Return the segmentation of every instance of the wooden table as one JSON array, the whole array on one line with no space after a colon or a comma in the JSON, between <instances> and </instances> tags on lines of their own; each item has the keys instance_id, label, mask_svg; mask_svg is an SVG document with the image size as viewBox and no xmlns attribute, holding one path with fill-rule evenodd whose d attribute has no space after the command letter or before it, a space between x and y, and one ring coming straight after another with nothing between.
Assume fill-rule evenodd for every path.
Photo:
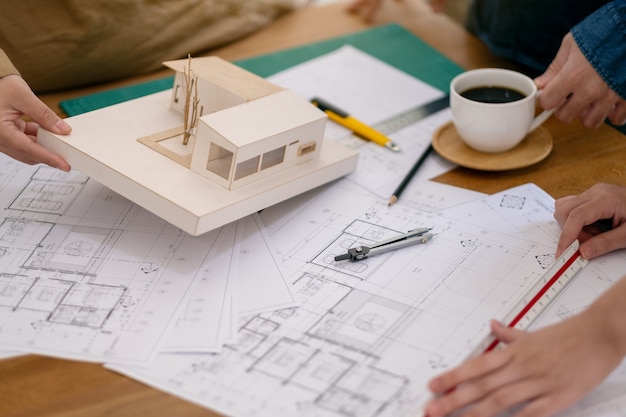
<instances>
[{"instance_id":1,"label":"wooden table","mask_svg":"<svg viewBox=\"0 0 626 417\"><path fill-rule=\"evenodd\" d=\"M98 365L28 355L12 359L0 361L0 417L114 416L118 417L133 416L170 417L213 416L217 414L109 371ZM416 1L388 2L372 24L367 24L358 17L346 14L342 4L304 9L284 17L265 29L242 40L212 52L229 60L235 60L342 35L394 21L398 22L460 65L468 69L487 66L511 66L505 62L490 55L484 45L446 16L433 14ZM482 172L459 168L438 177L437 181L489 193L495 192L528 182L534 182L555 197L581 192L596 182L626 183L626 138L607 125L591 132L577 123L566 125L553 118L545 124L554 137L554 148L550 156L539 164L523 169L501 173ZM164 71L104 85L42 96L45 103L58 110L59 101L65 99L164 76Z\"/></svg>"}]
</instances>

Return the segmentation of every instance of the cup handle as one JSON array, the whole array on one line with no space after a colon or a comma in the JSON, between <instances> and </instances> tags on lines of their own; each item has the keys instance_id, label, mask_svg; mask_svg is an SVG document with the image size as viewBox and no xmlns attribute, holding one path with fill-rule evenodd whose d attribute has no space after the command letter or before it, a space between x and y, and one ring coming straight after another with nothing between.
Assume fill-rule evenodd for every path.
<instances>
[{"instance_id":1,"label":"cup handle","mask_svg":"<svg viewBox=\"0 0 626 417\"><path fill-rule=\"evenodd\" d=\"M550 110L545 110L537 116L534 119L530 127L529 132L533 131L543 123L554 113L554 109L548 109Z\"/></svg>"},{"instance_id":2,"label":"cup handle","mask_svg":"<svg viewBox=\"0 0 626 417\"><path fill-rule=\"evenodd\" d=\"M534 119L529 129L529 133L537 128L543 123L551 116L555 109L548 109L550 110L545 110L537 116ZM535 99L536 104L542 91L542 90L538 90Z\"/></svg>"}]
</instances>

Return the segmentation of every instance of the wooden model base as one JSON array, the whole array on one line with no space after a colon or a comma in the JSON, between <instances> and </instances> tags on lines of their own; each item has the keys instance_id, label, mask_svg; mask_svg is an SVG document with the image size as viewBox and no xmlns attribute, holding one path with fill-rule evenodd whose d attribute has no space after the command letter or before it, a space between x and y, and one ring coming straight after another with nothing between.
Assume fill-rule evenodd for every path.
<instances>
[{"instance_id":1,"label":"wooden model base","mask_svg":"<svg viewBox=\"0 0 626 417\"><path fill-rule=\"evenodd\" d=\"M181 126L180 115L168 108L172 91L165 91L66 119L73 129L69 136L56 135L40 128L37 141L48 149L63 156L70 165L137 204L192 235L199 235L350 173L356 168L357 155L355 151L328 140L324 141L320 157L286 169L270 176L233 190L228 190L196 173L142 143L138 139Z\"/></svg>"}]
</instances>

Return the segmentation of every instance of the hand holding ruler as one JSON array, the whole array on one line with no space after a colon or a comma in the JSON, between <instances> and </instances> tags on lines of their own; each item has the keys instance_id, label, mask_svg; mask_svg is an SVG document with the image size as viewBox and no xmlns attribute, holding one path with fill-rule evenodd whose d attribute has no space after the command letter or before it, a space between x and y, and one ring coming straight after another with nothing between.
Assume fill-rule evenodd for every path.
<instances>
[{"instance_id":1,"label":"hand holding ruler","mask_svg":"<svg viewBox=\"0 0 626 417\"><path fill-rule=\"evenodd\" d=\"M509 311L501 320L503 324L509 327L521 330L528 330L531 325L560 293L586 265L588 261L582 258L578 249L580 243L576 240L564 252L545 273L540 280L535 283L520 300L513 305ZM468 359L483 354L496 348L499 342L491 333L468 355Z\"/></svg>"},{"instance_id":2,"label":"hand holding ruler","mask_svg":"<svg viewBox=\"0 0 626 417\"><path fill-rule=\"evenodd\" d=\"M520 330L528 330L531 325L583 268L587 265L588 261L582 258L578 249L580 243L576 240L563 253L537 282L531 286L520 300L516 302L500 321L506 326ZM490 333L466 356L464 361L477 357L495 349L501 342ZM422 416L429 417L424 412Z\"/></svg>"}]
</instances>

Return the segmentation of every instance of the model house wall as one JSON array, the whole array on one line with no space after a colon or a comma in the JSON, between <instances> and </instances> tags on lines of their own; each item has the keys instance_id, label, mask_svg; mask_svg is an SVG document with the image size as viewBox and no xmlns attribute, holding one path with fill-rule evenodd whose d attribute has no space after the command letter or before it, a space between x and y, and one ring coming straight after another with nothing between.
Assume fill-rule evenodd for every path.
<instances>
[{"instance_id":1,"label":"model house wall","mask_svg":"<svg viewBox=\"0 0 626 417\"><path fill-rule=\"evenodd\" d=\"M266 96L284 89L217 56L205 57L164 62L164 65L175 71L175 78L172 93L171 108L177 111L182 115L185 98L185 84L184 75L189 69L189 62L191 62L191 71L197 79L198 85L198 98L204 114L215 112Z\"/></svg>"},{"instance_id":2,"label":"model house wall","mask_svg":"<svg viewBox=\"0 0 626 417\"><path fill-rule=\"evenodd\" d=\"M306 100L289 90L284 89L217 57L208 57L189 60L169 61L164 64L176 71L170 106L175 111L184 116L184 109L188 82L198 83L191 90L195 96L191 100L197 100L198 119L193 138L188 145L192 147L190 169L227 189L234 189L264 178L281 170L315 158L320 154L327 116Z\"/></svg>"}]
</instances>

